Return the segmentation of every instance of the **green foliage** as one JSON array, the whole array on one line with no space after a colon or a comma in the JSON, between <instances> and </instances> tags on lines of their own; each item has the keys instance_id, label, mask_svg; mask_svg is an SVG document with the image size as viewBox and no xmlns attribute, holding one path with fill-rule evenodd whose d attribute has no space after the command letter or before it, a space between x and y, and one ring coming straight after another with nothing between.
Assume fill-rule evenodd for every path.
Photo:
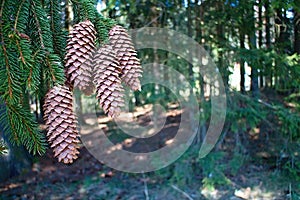
<instances>
[{"instance_id":1,"label":"green foliage","mask_svg":"<svg viewBox=\"0 0 300 200\"><path fill-rule=\"evenodd\" d=\"M281 106L276 106L275 108L277 109L275 113L278 118L278 122L280 125L280 132L287 136L293 141L295 140L300 141L300 114L292 111Z\"/></svg>"},{"instance_id":2,"label":"green foliage","mask_svg":"<svg viewBox=\"0 0 300 200\"><path fill-rule=\"evenodd\" d=\"M1 112L1 120L7 119L5 130L12 142L19 145L23 144L28 150L34 154L38 153L41 154L45 152L45 143L44 136L38 131L38 126L33 117L26 102L25 91L31 92L36 92L40 85L41 69L45 68L43 76L47 78L47 82L51 87L55 82L60 83L64 81L63 72L63 68L60 60L54 58L51 32L46 13L39 1L29 1L23 0L21 1L2 1L0 12L2 17L0 25L1 38L2 44L0 60L1 66L0 71L3 75L6 74L5 78L0 80L0 92L3 102L6 107L6 112Z\"/></svg>"},{"instance_id":3,"label":"green foliage","mask_svg":"<svg viewBox=\"0 0 300 200\"><path fill-rule=\"evenodd\" d=\"M56 84L61 84L65 82L63 62L67 37L67 31L63 29L63 18L64 14L61 6L63 1L45 0L47 1L35 0L14 0L16 1L2 0L0 7L0 39L1 43L0 54L0 73L4 77L0 79L0 87L1 105L5 105L5 109L1 112L0 121L5 127L5 132L13 144L20 145L24 145L29 152L41 154L45 153L45 139L43 134L39 130L38 125L31 112L29 104L29 95L35 95L35 98L39 99L43 98L48 89ZM105 18L98 13L96 9L94 0L73 0L75 16L75 23L83 20L90 19L95 25L98 32L99 44L107 40L108 34L108 30L116 23L112 20Z\"/></svg>"},{"instance_id":4,"label":"green foliage","mask_svg":"<svg viewBox=\"0 0 300 200\"><path fill-rule=\"evenodd\" d=\"M295 179L298 183L300 180L300 159L298 158L293 157L293 158L284 164L283 169L286 170L287 174L289 177Z\"/></svg>"},{"instance_id":5,"label":"green foliage","mask_svg":"<svg viewBox=\"0 0 300 200\"><path fill-rule=\"evenodd\" d=\"M59 55L62 60L64 58L66 42L67 32L63 30L61 16L61 0L57 2L56 0L50 0L48 6L47 14L48 13L49 13L50 21L50 27L53 39L53 49L55 54Z\"/></svg>"},{"instance_id":6,"label":"green foliage","mask_svg":"<svg viewBox=\"0 0 300 200\"><path fill-rule=\"evenodd\" d=\"M221 165L220 162L224 157L225 156L223 152L212 152L203 158L198 160L199 166L201 166L202 172L204 178L202 179L203 187L209 189L214 189L215 186L226 185L230 184L230 180L225 176L224 172L226 168L226 165Z\"/></svg>"},{"instance_id":7,"label":"green foliage","mask_svg":"<svg viewBox=\"0 0 300 200\"><path fill-rule=\"evenodd\" d=\"M230 169L230 174L235 176L238 172L245 162L245 155L243 155L237 151L235 151L233 155L231 160L229 161L228 166L229 171Z\"/></svg>"},{"instance_id":8,"label":"green foliage","mask_svg":"<svg viewBox=\"0 0 300 200\"><path fill-rule=\"evenodd\" d=\"M192 183L194 179L193 172L194 172L192 158L187 158L187 156L184 156L184 157L177 161L174 165L174 170L171 179L172 182L176 183L176 185L183 186L187 185L192 184ZM189 154L189 156L193 156L191 155Z\"/></svg>"},{"instance_id":9,"label":"green foliage","mask_svg":"<svg viewBox=\"0 0 300 200\"><path fill-rule=\"evenodd\" d=\"M283 62L283 66L281 66L282 71L280 73L283 80L281 84L282 85L284 86L284 89L291 90L295 91L300 90L300 55L298 54L294 54L290 56L286 56L282 57Z\"/></svg>"},{"instance_id":10,"label":"green foliage","mask_svg":"<svg viewBox=\"0 0 300 200\"><path fill-rule=\"evenodd\" d=\"M45 152L45 136L39 131L37 122L34 119L30 112L23 107L19 105L10 104L6 104L7 106L7 110L6 114L8 117L9 121L8 126L6 130L10 129L11 133L9 136L10 136L11 141L13 141L16 145L22 144L26 147L29 152L34 154L38 153L39 154L44 154Z\"/></svg>"},{"instance_id":11,"label":"green foliage","mask_svg":"<svg viewBox=\"0 0 300 200\"><path fill-rule=\"evenodd\" d=\"M108 33L111 28L118 23L115 22L115 21L109 18L106 18L99 14L95 7L95 1L93 0L72 0L74 6L74 10L75 20L74 18L75 23L88 19L93 23L97 32L97 41L95 41L99 44L104 44L108 42Z\"/></svg>"},{"instance_id":12,"label":"green foliage","mask_svg":"<svg viewBox=\"0 0 300 200\"><path fill-rule=\"evenodd\" d=\"M261 121L265 119L268 113L264 108L262 104L259 103L255 100L245 95L242 95L238 93L233 92L233 94L228 96L228 106L229 108L227 112L227 119L229 124L230 122L230 130L235 133L239 133L237 132L241 131L245 132L248 129L254 128L258 126L261 122Z\"/></svg>"}]
</instances>

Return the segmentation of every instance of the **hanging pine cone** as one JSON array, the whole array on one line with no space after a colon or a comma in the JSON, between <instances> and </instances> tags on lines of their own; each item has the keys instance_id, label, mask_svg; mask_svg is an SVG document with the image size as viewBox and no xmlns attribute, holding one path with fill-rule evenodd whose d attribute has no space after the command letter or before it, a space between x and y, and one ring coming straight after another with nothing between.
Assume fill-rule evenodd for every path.
<instances>
[{"instance_id":1,"label":"hanging pine cone","mask_svg":"<svg viewBox=\"0 0 300 200\"><path fill-rule=\"evenodd\" d=\"M109 39L112 46L116 54L122 70L121 78L125 83L127 85L133 90L140 90L141 88L139 77L143 76L141 75L142 71L139 59L137 58L137 54L133 45L132 41L125 28L121 27L123 26L115 25L109 32Z\"/></svg>"},{"instance_id":2,"label":"hanging pine cone","mask_svg":"<svg viewBox=\"0 0 300 200\"><path fill-rule=\"evenodd\" d=\"M67 42L65 61L66 71L65 71L67 78L71 85L78 88L87 95L91 95L93 91L92 76L92 61L91 63L92 56L95 50L95 45L96 31L93 24L87 20L74 25L73 30L69 34L69 38Z\"/></svg>"},{"instance_id":3,"label":"hanging pine cone","mask_svg":"<svg viewBox=\"0 0 300 200\"><path fill-rule=\"evenodd\" d=\"M65 86L58 85L49 90L45 97L45 102L43 107L44 113L44 117L47 128L46 130L47 134L47 138L50 145L54 153L54 157L57 157L59 162L63 162L66 164L73 163L73 160L77 159L79 153L78 148L79 148L78 144L79 142L78 138L79 134L76 127L77 121L76 117L73 111L73 103L72 94L69 88Z\"/></svg>"},{"instance_id":4,"label":"hanging pine cone","mask_svg":"<svg viewBox=\"0 0 300 200\"><path fill-rule=\"evenodd\" d=\"M96 90L97 98L99 99L100 105L103 109L106 114L107 112L110 117L114 117L118 115L121 111L120 107L124 106L124 96L123 91L124 93L123 87L121 84L121 79L119 78L121 74L121 69L118 62L116 55L111 46L105 45L99 49L96 53L94 57L94 70L95 72L94 83L96 86Z\"/></svg>"}]
</instances>

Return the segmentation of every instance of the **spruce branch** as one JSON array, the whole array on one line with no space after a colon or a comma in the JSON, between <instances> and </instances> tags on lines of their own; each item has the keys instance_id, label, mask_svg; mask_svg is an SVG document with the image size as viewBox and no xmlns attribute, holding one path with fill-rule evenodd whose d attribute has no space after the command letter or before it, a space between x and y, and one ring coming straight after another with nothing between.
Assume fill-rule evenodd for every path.
<instances>
[{"instance_id":1,"label":"spruce branch","mask_svg":"<svg viewBox=\"0 0 300 200\"><path fill-rule=\"evenodd\" d=\"M12 131L13 135L18 138L17 141L20 141L30 153L33 153L33 155L37 154L37 153L41 155L45 153L45 145L46 145L44 136L42 135L38 129L38 124L37 124L29 110L26 109L19 104L14 104L6 103L7 108L7 115L9 120L9 124L11 128L11 133ZM16 140L16 138L11 139Z\"/></svg>"},{"instance_id":2,"label":"spruce branch","mask_svg":"<svg viewBox=\"0 0 300 200\"><path fill-rule=\"evenodd\" d=\"M45 81L49 87L53 87L54 84L57 83L59 84L64 82L64 74L63 69L62 60L60 56L62 56L56 48L56 54L53 45L53 36L52 31L56 32L53 30L51 31L50 21L47 18L47 14L41 4L39 0L33 0L31 5L33 10L34 24L38 32L38 36L39 40L37 41L41 45L36 47L39 54L35 58L35 64L41 68L46 68L43 70ZM59 23L58 21L54 23Z\"/></svg>"},{"instance_id":3,"label":"spruce branch","mask_svg":"<svg viewBox=\"0 0 300 200\"><path fill-rule=\"evenodd\" d=\"M80 21L83 21L88 19L92 21L95 17L95 10L96 10L94 2L96 1L92 0L73 0L71 1L73 5L77 5L76 9L78 9L77 12L81 14L75 19L78 20L77 23Z\"/></svg>"},{"instance_id":4,"label":"spruce branch","mask_svg":"<svg viewBox=\"0 0 300 200\"><path fill-rule=\"evenodd\" d=\"M108 34L110 29L117 24L116 21L109 18L106 18L99 13L95 7L94 2L94 0L72 0L74 7L74 12L76 17L75 22L77 23L84 20L88 19L94 24L97 34L96 41L97 46L108 43Z\"/></svg>"},{"instance_id":5,"label":"spruce branch","mask_svg":"<svg viewBox=\"0 0 300 200\"><path fill-rule=\"evenodd\" d=\"M60 1L52 0L50 0L49 4L49 8L48 14L49 12L49 18L51 27L51 31L53 39L53 47L54 53L55 53L60 56L60 59L63 60L65 52L66 40L67 36L66 32L63 31L63 28L61 22L61 10Z\"/></svg>"},{"instance_id":6,"label":"spruce branch","mask_svg":"<svg viewBox=\"0 0 300 200\"><path fill-rule=\"evenodd\" d=\"M24 9L24 6L25 0L23 0L20 4L16 15L14 27L14 29L17 33L17 25L19 21L20 14L22 9ZM23 12L22 14L24 14Z\"/></svg>"},{"instance_id":7,"label":"spruce branch","mask_svg":"<svg viewBox=\"0 0 300 200\"><path fill-rule=\"evenodd\" d=\"M38 18L36 9L37 7L35 1L31 1L32 9L34 17L34 21L35 20L38 32L39 39L40 39L41 46L44 50L45 47L43 38L42 33L41 27L40 25L39 18Z\"/></svg>"},{"instance_id":8,"label":"spruce branch","mask_svg":"<svg viewBox=\"0 0 300 200\"><path fill-rule=\"evenodd\" d=\"M46 82L50 83L50 87L51 87L56 83L60 84L64 82L65 80L63 66L58 55L54 54L48 54L46 58L46 62L48 70L44 73L46 73L45 79L46 77Z\"/></svg>"},{"instance_id":9,"label":"spruce branch","mask_svg":"<svg viewBox=\"0 0 300 200\"><path fill-rule=\"evenodd\" d=\"M1 60L1 65L5 68L1 68L1 73L6 74L6 78L0 80L0 92L5 100L17 103L21 93L21 83L20 78L22 75L18 70L18 59L16 53L16 47L10 44L14 39L14 33L11 28L13 24L10 24L11 20L11 13L13 13L16 11L13 9L9 10L13 5L11 1L7 2L3 1L1 5L0 14L1 19L0 24L0 33L1 31L0 37L2 50L0 58Z\"/></svg>"},{"instance_id":10,"label":"spruce branch","mask_svg":"<svg viewBox=\"0 0 300 200\"><path fill-rule=\"evenodd\" d=\"M14 125L13 123L11 127L11 123L9 123L9 117L10 117L8 113L6 108L6 104L1 100L0 111L0 123L3 128L3 133L9 136L9 138L12 144L19 145L21 144L21 142L16 131L13 131L15 126Z\"/></svg>"},{"instance_id":11,"label":"spruce branch","mask_svg":"<svg viewBox=\"0 0 300 200\"><path fill-rule=\"evenodd\" d=\"M6 71L8 86L8 93L10 98L12 98L12 89L11 85L12 81L10 74L8 71L10 67L9 68L9 63L8 59L7 52L4 40L3 29L3 20L1 20L0 23L0 28L1 34L0 34L2 46L2 52L4 57L5 63ZM3 19L3 13L5 2L4 0L3 0L1 5L0 14L0 18Z\"/></svg>"},{"instance_id":12,"label":"spruce branch","mask_svg":"<svg viewBox=\"0 0 300 200\"><path fill-rule=\"evenodd\" d=\"M26 34L27 24L28 24L29 12L30 6L29 1L22 0L18 7L16 14L14 26L14 31L15 33L13 38L15 42L18 49L19 57L21 59L21 63L19 63L20 67L20 69L22 72L22 79L21 77L22 82L26 81L26 85L27 89L37 90L38 88L39 80L38 75L33 74L34 70L33 71L34 65L33 67L34 61L32 55L32 49L30 43L30 37Z\"/></svg>"},{"instance_id":13,"label":"spruce branch","mask_svg":"<svg viewBox=\"0 0 300 200\"><path fill-rule=\"evenodd\" d=\"M38 86L40 82L39 73L40 75L40 69L36 66L34 66L34 59L33 59L31 46L28 40L24 39L21 39L20 42L20 46L19 51L21 55L22 52L23 59L23 63L20 63L20 65L25 65L21 68L23 68L24 74L24 81L26 82L26 86L28 90L30 90L34 91L38 90Z\"/></svg>"},{"instance_id":14,"label":"spruce branch","mask_svg":"<svg viewBox=\"0 0 300 200\"><path fill-rule=\"evenodd\" d=\"M1 40L3 44L2 47L3 49L3 53L5 61L6 72L8 85L7 84L8 90L8 95L10 99L13 99L13 94L12 81L13 83L12 78L10 72L10 68L8 56L6 48L4 44L4 41L3 36ZM1 28L1 24L0 26Z\"/></svg>"},{"instance_id":15,"label":"spruce branch","mask_svg":"<svg viewBox=\"0 0 300 200\"><path fill-rule=\"evenodd\" d=\"M98 42L100 45L105 44L107 44L109 41L109 30L111 30L115 25L116 27L117 23L115 20L108 18L106 18L99 13L97 11L96 16L96 18L94 23L97 31L98 31Z\"/></svg>"}]
</instances>

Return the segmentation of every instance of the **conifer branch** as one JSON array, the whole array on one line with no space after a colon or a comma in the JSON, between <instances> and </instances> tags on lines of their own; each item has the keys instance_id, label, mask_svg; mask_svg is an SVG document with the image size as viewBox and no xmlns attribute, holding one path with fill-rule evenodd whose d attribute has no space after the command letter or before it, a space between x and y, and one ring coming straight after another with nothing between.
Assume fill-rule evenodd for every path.
<instances>
[{"instance_id":1,"label":"conifer branch","mask_svg":"<svg viewBox=\"0 0 300 200\"><path fill-rule=\"evenodd\" d=\"M23 64L26 64L25 59L23 55L23 53L19 42L17 38L16 40L16 44L18 48L20 54L20 58L21 58Z\"/></svg>"},{"instance_id":2,"label":"conifer branch","mask_svg":"<svg viewBox=\"0 0 300 200\"><path fill-rule=\"evenodd\" d=\"M3 53L5 58L6 72L8 83L8 93L11 100L13 97L12 81L12 78L10 72L10 68L9 61L6 48L4 44L3 45ZM2 38L2 43L4 43L3 36Z\"/></svg>"},{"instance_id":3,"label":"conifer branch","mask_svg":"<svg viewBox=\"0 0 300 200\"><path fill-rule=\"evenodd\" d=\"M10 68L9 63L9 61L5 44L4 40L3 31L3 20L0 21L0 25L1 35L0 33L2 46L3 51L3 55L4 55L6 71L8 84L8 93L11 100L13 98L12 80L11 76L9 72ZM3 19L3 8L4 10L5 1L3 0L1 7L0 14L1 19Z\"/></svg>"},{"instance_id":4,"label":"conifer branch","mask_svg":"<svg viewBox=\"0 0 300 200\"><path fill-rule=\"evenodd\" d=\"M94 2L93 0L86 0L88 1L82 0L72 0L72 3L78 6L74 7L75 11L74 12L78 14L77 18L78 18L76 22L83 21L87 19L89 19L94 25L97 33L97 37L96 44L100 45L103 44L107 44L108 42L109 30L114 26L117 24L116 21L109 18L106 18L99 13L95 7ZM88 13L88 17L86 17L86 13Z\"/></svg>"},{"instance_id":5,"label":"conifer branch","mask_svg":"<svg viewBox=\"0 0 300 200\"><path fill-rule=\"evenodd\" d=\"M18 29L17 31L17 26L19 18L20 13L24 3L25 3L25 0L23 0L19 7L17 12L14 26L14 29L17 33Z\"/></svg>"},{"instance_id":6,"label":"conifer branch","mask_svg":"<svg viewBox=\"0 0 300 200\"><path fill-rule=\"evenodd\" d=\"M38 0L21 0L15 1L1 0L0 17L0 74L6 76L0 80L0 105L5 105L0 108L0 123L5 127L3 131L15 145L24 145L29 152L41 154L45 152L45 138L38 129L38 124L31 113L27 94L34 94L44 98L48 87L54 88L58 85L62 85L65 81L65 76L63 63L65 52L68 50L66 68L72 69L70 73L77 70L79 63L81 70L74 84L80 86L87 94L93 92L92 81L93 64L91 59L97 45L108 43L109 31L116 25L115 21L104 17L97 12L94 0L72 0L75 15L75 22L80 25L68 40L68 44L66 48L67 36L62 28L60 2L62 1L49 0L45 3ZM48 128L47 136L58 160L67 163L71 163L77 158L79 143L76 117L72 110L72 100L71 85L61 86L61 93L57 97L56 90L52 90L45 99L45 108L46 124ZM108 66L97 70L99 76L97 92L100 103L108 114L114 118L120 111L120 107L124 104L120 74L115 72L121 72L116 56L114 58L115 62ZM102 62L103 55L99 55L98 62ZM103 70L108 73L112 73L101 76ZM111 91L109 98L104 97ZM102 91L103 87L107 87L107 91ZM133 51L128 47L125 51ZM70 80L65 83L71 84ZM57 126L61 128L56 130ZM0 152L2 147L0 143Z\"/></svg>"},{"instance_id":7,"label":"conifer branch","mask_svg":"<svg viewBox=\"0 0 300 200\"><path fill-rule=\"evenodd\" d=\"M61 60L63 60L65 52L66 40L66 32L64 32L61 24L60 7L59 2L58 2L54 0L50 0L49 10L50 22L50 27L52 35L53 41L53 48L54 52L60 56Z\"/></svg>"},{"instance_id":8,"label":"conifer branch","mask_svg":"<svg viewBox=\"0 0 300 200\"><path fill-rule=\"evenodd\" d=\"M65 81L64 72L63 66L58 55L51 53L52 54L48 54L45 59L46 65L48 67L46 71L45 72L45 79L49 86L49 87L53 87L54 83L62 84Z\"/></svg>"},{"instance_id":9,"label":"conifer branch","mask_svg":"<svg viewBox=\"0 0 300 200\"><path fill-rule=\"evenodd\" d=\"M50 0L50 12L49 10L50 14L51 22L50 20L51 26L51 30L54 31L55 31L55 27L54 23L55 25L54 20L54 4L53 0ZM56 38L52 39L55 40L55 39Z\"/></svg>"},{"instance_id":10,"label":"conifer branch","mask_svg":"<svg viewBox=\"0 0 300 200\"><path fill-rule=\"evenodd\" d=\"M38 31L39 38L41 43L41 47L44 49L45 47L42 35L42 31L40 25L37 15L35 8L36 8L36 5L34 1L30 1L32 2L32 9L34 16L34 17Z\"/></svg>"},{"instance_id":11,"label":"conifer branch","mask_svg":"<svg viewBox=\"0 0 300 200\"><path fill-rule=\"evenodd\" d=\"M13 133L13 137L11 141L14 143L16 143L18 146L20 143L20 141L17 133L19 132L15 129L14 121L13 123L12 119L13 121L12 113L7 110L8 120L9 118L10 131L12 135Z\"/></svg>"},{"instance_id":12,"label":"conifer branch","mask_svg":"<svg viewBox=\"0 0 300 200\"><path fill-rule=\"evenodd\" d=\"M33 68L32 49L32 48L29 42L31 41L29 36L25 34L26 29L28 21L29 13L29 7L30 9L29 1L25 0L22 0L18 8L16 13L16 17L14 25L14 33L15 31L14 37L16 45L18 49L18 53L20 54L19 58L21 59L22 63L19 63L20 67L23 71L24 76L23 74L22 80L26 81L26 85L29 89L33 89L36 90L39 82L39 78L36 77L38 76L32 76ZM34 67L37 68L37 66Z\"/></svg>"},{"instance_id":13,"label":"conifer branch","mask_svg":"<svg viewBox=\"0 0 300 200\"><path fill-rule=\"evenodd\" d=\"M50 73L51 77L52 77L52 81L55 82L56 80L54 73L54 71L52 67L51 63L48 56L46 58L47 67L48 66L50 70L49 69Z\"/></svg>"},{"instance_id":14,"label":"conifer branch","mask_svg":"<svg viewBox=\"0 0 300 200\"><path fill-rule=\"evenodd\" d=\"M29 110L28 111L19 105L6 103L7 109L7 111L11 128L14 135L21 139L20 140L25 146L28 151L33 153L34 155L37 153L42 155L45 151L45 140L38 130L38 128L37 124L33 119Z\"/></svg>"},{"instance_id":15,"label":"conifer branch","mask_svg":"<svg viewBox=\"0 0 300 200\"><path fill-rule=\"evenodd\" d=\"M5 4L5 0L3 0L1 5L0 16L2 19L3 15L3 9Z\"/></svg>"}]
</instances>

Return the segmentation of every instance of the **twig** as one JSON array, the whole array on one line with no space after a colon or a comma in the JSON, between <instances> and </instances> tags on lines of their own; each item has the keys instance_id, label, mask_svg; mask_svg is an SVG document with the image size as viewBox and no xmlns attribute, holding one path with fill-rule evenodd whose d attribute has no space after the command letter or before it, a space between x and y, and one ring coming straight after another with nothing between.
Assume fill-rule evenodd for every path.
<instances>
[{"instance_id":1,"label":"twig","mask_svg":"<svg viewBox=\"0 0 300 200\"><path fill-rule=\"evenodd\" d=\"M289 194L289 199L293 200L292 199L292 187L290 182L289 187L289 192L288 196Z\"/></svg>"},{"instance_id":2,"label":"twig","mask_svg":"<svg viewBox=\"0 0 300 200\"><path fill-rule=\"evenodd\" d=\"M175 185L171 185L172 188L181 193L183 193L181 194L187 198L187 199L192 200L193 200L193 198L185 192L180 189L176 186Z\"/></svg>"},{"instance_id":3,"label":"twig","mask_svg":"<svg viewBox=\"0 0 300 200\"><path fill-rule=\"evenodd\" d=\"M143 178L144 186L144 192L146 199L147 200L149 200L149 195L147 183L144 172L143 174Z\"/></svg>"},{"instance_id":4,"label":"twig","mask_svg":"<svg viewBox=\"0 0 300 200\"><path fill-rule=\"evenodd\" d=\"M257 101L265 106L274 110L278 110L279 109L266 102L261 99L258 99Z\"/></svg>"}]
</instances>

